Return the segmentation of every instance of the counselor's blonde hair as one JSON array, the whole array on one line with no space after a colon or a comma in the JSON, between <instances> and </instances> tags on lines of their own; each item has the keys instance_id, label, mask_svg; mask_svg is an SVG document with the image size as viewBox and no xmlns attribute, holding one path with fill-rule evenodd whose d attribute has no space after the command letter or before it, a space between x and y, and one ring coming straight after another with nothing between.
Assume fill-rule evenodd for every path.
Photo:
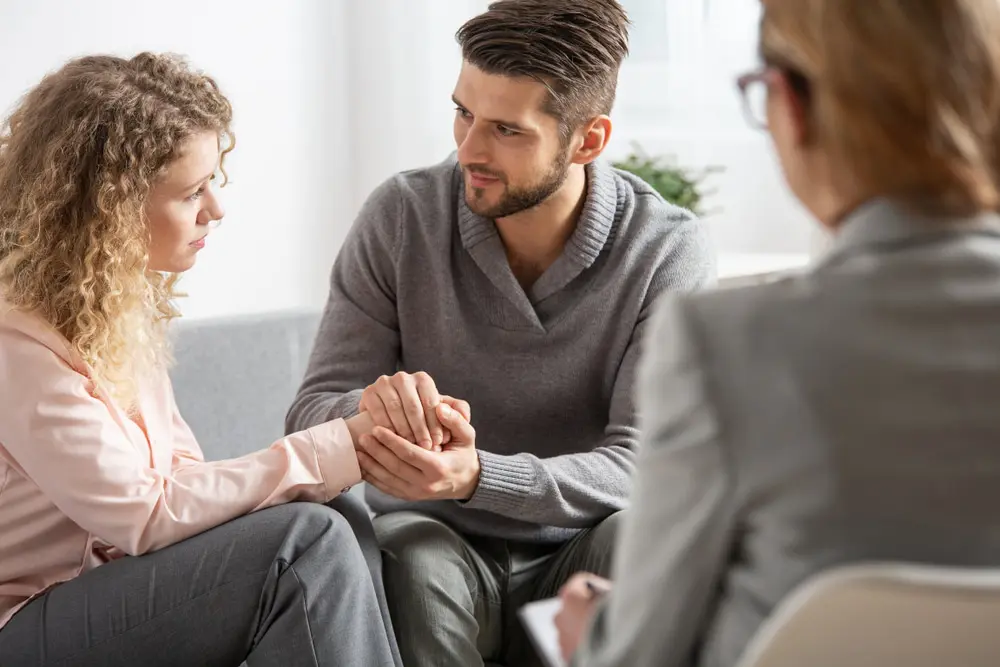
<instances>
[{"instance_id":1,"label":"counselor's blonde hair","mask_svg":"<svg viewBox=\"0 0 1000 667\"><path fill-rule=\"evenodd\" d=\"M0 129L0 293L12 307L36 313L58 330L90 368L93 379L126 407L133 407L141 377L167 361L166 323L178 314L171 302L177 277L148 270L149 230L143 209L151 188L193 135L206 131L217 132L229 151L233 146L231 105L211 78L191 69L179 56L142 53L130 59L101 55L75 59L48 76L26 94Z\"/></svg>"},{"instance_id":2,"label":"counselor's blonde hair","mask_svg":"<svg viewBox=\"0 0 1000 667\"><path fill-rule=\"evenodd\" d=\"M764 0L760 53L766 63L798 73L808 82L807 110L818 141L831 154L834 168L850 192L863 197L890 195L940 207L952 213L969 213L1000 208L998 177L1000 145L1000 3L994 0Z\"/></svg>"}]
</instances>

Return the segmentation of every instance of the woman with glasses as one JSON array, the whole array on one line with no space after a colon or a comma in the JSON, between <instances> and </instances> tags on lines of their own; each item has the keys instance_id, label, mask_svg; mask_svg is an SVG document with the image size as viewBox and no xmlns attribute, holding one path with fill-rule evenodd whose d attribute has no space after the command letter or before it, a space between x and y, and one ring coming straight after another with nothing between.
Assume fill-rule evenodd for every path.
<instances>
[{"instance_id":1,"label":"woman with glasses","mask_svg":"<svg viewBox=\"0 0 1000 667\"><path fill-rule=\"evenodd\" d=\"M738 80L753 120L768 129L790 189L834 239L832 250L808 273L765 285L672 298L662 303L648 336L638 392L643 440L632 504L616 553L614 587L583 574L566 585L558 621L563 649L577 667L732 666L775 606L797 585L829 567L867 561L904 561L974 568L1000 564L1000 216L1000 2L988 0L765 0L760 46L762 68Z\"/></svg>"}]
</instances>

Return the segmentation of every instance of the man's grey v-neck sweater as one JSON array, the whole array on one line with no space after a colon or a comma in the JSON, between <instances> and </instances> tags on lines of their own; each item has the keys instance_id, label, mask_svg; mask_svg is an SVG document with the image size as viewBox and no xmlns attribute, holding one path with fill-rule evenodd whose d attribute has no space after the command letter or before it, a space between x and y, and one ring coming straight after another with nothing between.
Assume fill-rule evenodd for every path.
<instances>
[{"instance_id":1,"label":"man's grey v-neck sweater","mask_svg":"<svg viewBox=\"0 0 1000 667\"><path fill-rule=\"evenodd\" d=\"M714 281L714 256L704 225L686 211L666 203L645 183L600 161L587 166L587 194L582 214L560 257L527 291L515 280L494 222L473 213L466 205L461 170L453 157L436 166L397 174L375 190L362 209L334 264L329 298L303 385L289 412L286 427L296 431L333 418L354 416L363 389L385 373L427 371L441 392L470 402L481 467L479 487L469 501L405 502L368 488L367 499L378 514L412 508L442 518L462 532L533 542L559 543L626 506L638 437L632 392L642 335L656 297L665 290L691 291Z\"/></svg>"}]
</instances>

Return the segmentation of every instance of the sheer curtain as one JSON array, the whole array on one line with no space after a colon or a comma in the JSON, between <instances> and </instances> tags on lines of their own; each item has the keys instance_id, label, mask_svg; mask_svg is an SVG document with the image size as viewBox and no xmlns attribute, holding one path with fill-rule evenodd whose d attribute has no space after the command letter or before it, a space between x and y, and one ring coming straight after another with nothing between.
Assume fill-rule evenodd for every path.
<instances>
[{"instance_id":1,"label":"sheer curtain","mask_svg":"<svg viewBox=\"0 0 1000 667\"><path fill-rule=\"evenodd\" d=\"M610 148L613 157L622 155L637 143L648 153L672 157L682 166L696 169L712 165L725 170L704 185L711 192L706 207L714 212L707 217L721 255L774 256L779 263L815 249L813 226L786 188L766 134L746 126L734 80L739 74L757 67L756 49L761 8L759 0L620 0L632 18L631 55L622 68L615 114L615 137Z\"/></svg>"},{"instance_id":2,"label":"sheer curtain","mask_svg":"<svg viewBox=\"0 0 1000 667\"><path fill-rule=\"evenodd\" d=\"M754 66L760 8L758 0L620 0L634 22L631 33L631 55L623 68L622 93L623 107L641 117L657 111L671 110L688 116L690 121L709 119L718 124L720 113L726 114L728 123L733 123L739 108L734 100L732 82L737 75Z\"/></svg>"}]
</instances>

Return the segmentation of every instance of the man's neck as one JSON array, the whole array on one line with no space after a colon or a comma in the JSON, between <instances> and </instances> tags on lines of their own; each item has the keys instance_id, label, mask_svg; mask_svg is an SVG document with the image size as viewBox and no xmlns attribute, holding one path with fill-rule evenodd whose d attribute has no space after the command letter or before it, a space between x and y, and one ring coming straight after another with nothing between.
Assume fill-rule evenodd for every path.
<instances>
[{"instance_id":1,"label":"man's neck","mask_svg":"<svg viewBox=\"0 0 1000 667\"><path fill-rule=\"evenodd\" d=\"M586 200L587 190L587 179L584 166L573 164L570 169L565 182L555 193L538 206L511 216L496 219L495 224L505 247L511 268L522 287L529 288L561 254L566 243L574 231Z\"/></svg>"}]
</instances>

